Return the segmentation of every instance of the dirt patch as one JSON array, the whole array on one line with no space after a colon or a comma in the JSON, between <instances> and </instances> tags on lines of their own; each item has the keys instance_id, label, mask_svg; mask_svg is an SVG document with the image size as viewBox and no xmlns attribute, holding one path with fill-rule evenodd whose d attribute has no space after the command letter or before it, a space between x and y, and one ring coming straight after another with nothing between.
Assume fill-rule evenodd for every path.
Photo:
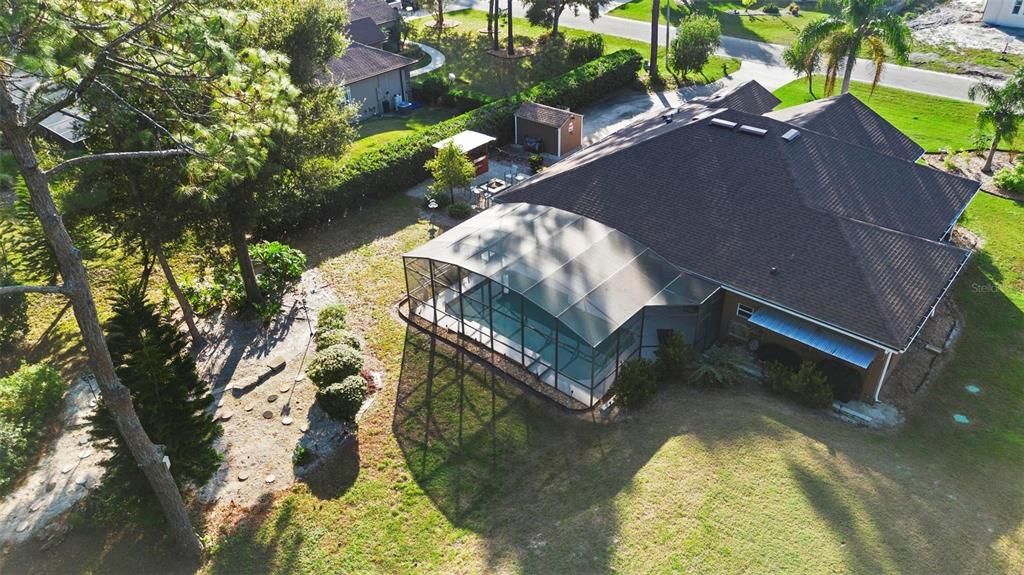
<instances>
[{"instance_id":1,"label":"dirt patch","mask_svg":"<svg viewBox=\"0 0 1024 575\"><path fill-rule=\"evenodd\" d=\"M997 151L993 160L992 173L986 173L982 171L985 161L985 152L969 152L951 153L931 153L924 156L926 163L931 167L981 182L981 191L1003 198L1019 201L1024 201L1024 194L1017 194L998 188L995 184L992 176L1002 168L1013 166L1019 155L1018 153ZM952 165L952 169L946 165L947 155Z\"/></svg>"},{"instance_id":2,"label":"dirt patch","mask_svg":"<svg viewBox=\"0 0 1024 575\"><path fill-rule=\"evenodd\" d=\"M1000 28L989 26L982 21L985 0L953 0L939 5L907 22L915 41L922 44L941 45L952 45L958 47L1016 54L1024 54L1024 40L1021 35L1007 28Z\"/></svg>"}]
</instances>

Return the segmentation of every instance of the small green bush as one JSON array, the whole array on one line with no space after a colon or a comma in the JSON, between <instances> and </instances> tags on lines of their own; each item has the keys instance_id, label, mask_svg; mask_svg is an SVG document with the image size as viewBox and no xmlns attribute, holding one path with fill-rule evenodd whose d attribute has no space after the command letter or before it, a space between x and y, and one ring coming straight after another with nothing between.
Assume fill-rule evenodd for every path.
<instances>
[{"instance_id":1,"label":"small green bush","mask_svg":"<svg viewBox=\"0 0 1024 575\"><path fill-rule=\"evenodd\" d=\"M428 74L412 83L412 99L418 101L429 104L437 103L450 90L450 85L446 77L440 74Z\"/></svg>"},{"instance_id":2,"label":"small green bush","mask_svg":"<svg viewBox=\"0 0 1024 575\"><path fill-rule=\"evenodd\" d=\"M771 2L763 7L762 12L769 15L779 15L781 11L779 7L775 3Z\"/></svg>"},{"instance_id":3,"label":"small green bush","mask_svg":"<svg viewBox=\"0 0 1024 575\"><path fill-rule=\"evenodd\" d=\"M605 49L603 36L596 33L588 33L581 36L575 37L569 40L568 45L568 55L569 61L576 65L582 64L601 57Z\"/></svg>"},{"instance_id":4,"label":"small green bush","mask_svg":"<svg viewBox=\"0 0 1024 575\"><path fill-rule=\"evenodd\" d=\"M65 387L58 371L47 364L22 364L18 370L6 377L0 379L0 492L6 489L24 469L25 463L44 437L46 424L59 408Z\"/></svg>"},{"instance_id":5,"label":"small green bush","mask_svg":"<svg viewBox=\"0 0 1024 575\"><path fill-rule=\"evenodd\" d=\"M261 290L273 298L278 297L291 285L300 279L306 268L307 260L306 256L300 251L280 242L273 242L263 241L249 247L249 253L254 262L262 266L263 270L258 279Z\"/></svg>"},{"instance_id":6,"label":"small green bush","mask_svg":"<svg viewBox=\"0 0 1024 575\"><path fill-rule=\"evenodd\" d=\"M544 166L544 159L542 155L538 154L531 154L528 159L528 164L532 172L535 173L539 172Z\"/></svg>"},{"instance_id":7,"label":"small green bush","mask_svg":"<svg viewBox=\"0 0 1024 575\"><path fill-rule=\"evenodd\" d=\"M1018 163L1011 167L1006 167L997 171L993 178L994 183L1002 190L1018 193L1024 193L1024 162Z\"/></svg>"},{"instance_id":8,"label":"small green bush","mask_svg":"<svg viewBox=\"0 0 1024 575\"><path fill-rule=\"evenodd\" d=\"M312 461L313 457L313 452L298 442L293 450L292 458L293 466L300 467Z\"/></svg>"},{"instance_id":9,"label":"small green bush","mask_svg":"<svg viewBox=\"0 0 1024 575\"><path fill-rule=\"evenodd\" d=\"M803 361L798 369L792 370L777 362L771 362L765 368L765 376L764 383L770 391L794 398L800 403L813 408L825 408L831 405L833 401L833 392L826 377L818 367L811 362Z\"/></svg>"},{"instance_id":10,"label":"small green bush","mask_svg":"<svg viewBox=\"0 0 1024 575\"><path fill-rule=\"evenodd\" d=\"M345 377L342 381L330 385L318 391L317 400L323 410L333 418L345 421L350 421L354 419L367 395L367 385L365 380L359 375Z\"/></svg>"},{"instance_id":11,"label":"small green bush","mask_svg":"<svg viewBox=\"0 0 1024 575\"><path fill-rule=\"evenodd\" d=\"M653 362L643 358L634 358L620 365L618 376L612 386L611 391L616 396L616 402L626 408L635 408L641 406L651 399L656 394L656 375Z\"/></svg>"},{"instance_id":12,"label":"small green bush","mask_svg":"<svg viewBox=\"0 0 1024 575\"><path fill-rule=\"evenodd\" d=\"M346 325L347 310L344 305L340 304L332 304L325 307L319 312L317 320L317 332L339 329L344 329Z\"/></svg>"},{"instance_id":13,"label":"small green bush","mask_svg":"<svg viewBox=\"0 0 1024 575\"><path fill-rule=\"evenodd\" d=\"M342 329L328 329L326 330L318 330L314 336L314 340L317 350L323 350L333 346L341 344L346 345L355 349L360 349L361 345L359 340L352 332Z\"/></svg>"},{"instance_id":14,"label":"small green bush","mask_svg":"<svg viewBox=\"0 0 1024 575\"><path fill-rule=\"evenodd\" d=\"M791 378L793 371L781 363L773 361L766 364L764 368L764 384L771 392L780 394L789 393L791 390Z\"/></svg>"},{"instance_id":15,"label":"small green bush","mask_svg":"<svg viewBox=\"0 0 1024 575\"><path fill-rule=\"evenodd\" d=\"M721 387L735 385L745 376L745 368L750 364L749 359L743 351L736 348L714 346L703 353L700 357L695 368L693 381L702 385Z\"/></svg>"},{"instance_id":16,"label":"small green bush","mask_svg":"<svg viewBox=\"0 0 1024 575\"><path fill-rule=\"evenodd\" d=\"M659 381L664 382L681 380L695 358L692 348L686 344L684 337L681 333L676 332L657 348L655 352L655 367Z\"/></svg>"},{"instance_id":17,"label":"small green bush","mask_svg":"<svg viewBox=\"0 0 1024 575\"><path fill-rule=\"evenodd\" d=\"M341 344L318 351L306 370L307 375L317 387L323 389L332 384L339 382L350 376L359 374L363 366L363 359L358 350L349 346Z\"/></svg>"},{"instance_id":18,"label":"small green bush","mask_svg":"<svg viewBox=\"0 0 1024 575\"><path fill-rule=\"evenodd\" d=\"M472 206L465 202L460 202L455 203L448 207L448 213L452 218L459 219L467 219L472 213Z\"/></svg>"}]
</instances>

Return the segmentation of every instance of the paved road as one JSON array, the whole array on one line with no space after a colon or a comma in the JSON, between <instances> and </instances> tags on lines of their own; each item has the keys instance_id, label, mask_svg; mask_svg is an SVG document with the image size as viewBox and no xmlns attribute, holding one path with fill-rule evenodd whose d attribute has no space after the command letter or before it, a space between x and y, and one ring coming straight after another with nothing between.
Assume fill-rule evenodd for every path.
<instances>
[{"instance_id":1,"label":"paved road","mask_svg":"<svg viewBox=\"0 0 1024 575\"><path fill-rule=\"evenodd\" d=\"M723 37L721 54L743 60L743 68L751 67L755 78L766 83L772 89L793 80L796 76L784 66L781 56L784 46L764 43L730 37ZM968 77L894 65L886 65L880 84L888 86L962 100L968 100L968 88L977 81ZM585 16L575 16L568 12L561 17L560 24L568 27L592 31L644 41L650 41L650 23L605 15L592 22ZM874 74L874 67L868 60L859 59L853 75L855 80L870 82ZM482 0L458 0L451 3L451 11L471 7L485 11L488 5ZM523 16L524 8L520 1L513 2L513 15ZM659 43L664 45L665 29L661 25ZM621 3L609 4L609 10ZM674 29L669 32L674 36Z\"/></svg>"}]
</instances>

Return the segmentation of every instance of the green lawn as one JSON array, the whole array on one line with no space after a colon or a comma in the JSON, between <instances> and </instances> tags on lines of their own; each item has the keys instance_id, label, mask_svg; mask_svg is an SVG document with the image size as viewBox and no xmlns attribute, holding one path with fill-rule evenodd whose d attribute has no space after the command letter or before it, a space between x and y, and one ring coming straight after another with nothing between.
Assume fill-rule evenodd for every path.
<instances>
[{"instance_id":1,"label":"green lawn","mask_svg":"<svg viewBox=\"0 0 1024 575\"><path fill-rule=\"evenodd\" d=\"M532 57L511 61L504 60L488 54L487 35L478 33L487 26L485 11L461 10L446 14L446 22L459 22L458 26L445 32L439 39L435 31L425 28L431 21L423 18L414 22L413 38L436 47L446 54L446 65L435 73L445 75L453 73L470 88L499 98L518 92L536 83L567 71L572 66L563 59L544 58L539 52ZM715 81L723 76L723 63L729 74L739 69L740 62L735 59L714 56L700 74L693 74L679 81L702 84ZM536 48L535 39L548 32L547 28L531 26L527 20L514 17L513 24L516 45ZM631 48L645 55L649 54L650 48L648 43L616 36L603 35L606 53ZM588 33L580 30L563 28L566 38L578 37ZM661 58L658 63L663 76L672 80Z\"/></svg>"},{"instance_id":2,"label":"green lawn","mask_svg":"<svg viewBox=\"0 0 1024 575\"><path fill-rule=\"evenodd\" d=\"M793 16L784 10L780 16L750 13L746 13L740 2L711 2L711 6L721 24L723 35L770 43L788 45L794 42L801 29L809 23L827 16L826 13L802 9L799 16ZM648 22L651 21L652 0L632 0L611 11L609 15ZM676 25L684 12L675 1L661 3L661 25L664 26L665 5L670 4L669 12L672 25ZM740 14L732 14L735 9ZM757 6L755 10L760 10L761 6Z\"/></svg>"},{"instance_id":3,"label":"green lawn","mask_svg":"<svg viewBox=\"0 0 1024 575\"><path fill-rule=\"evenodd\" d=\"M973 103L939 97L882 86L877 87L873 93L868 83L852 82L850 91L931 153L941 150L977 149L985 146L987 142L976 143L975 119L981 107ZM779 88L775 93L782 101L778 108L785 108L814 100L808 91L806 79L799 79ZM818 97L823 96L823 78L815 77L814 94ZM1015 149L1024 149L1024 138L1019 138L1011 145Z\"/></svg>"},{"instance_id":4,"label":"green lawn","mask_svg":"<svg viewBox=\"0 0 1024 575\"><path fill-rule=\"evenodd\" d=\"M349 150L348 154L354 156L380 147L403 137L428 128L437 123L457 115L457 110L442 108L425 107L417 110L408 117L400 117L394 116L367 120L359 124L358 137Z\"/></svg>"}]
</instances>

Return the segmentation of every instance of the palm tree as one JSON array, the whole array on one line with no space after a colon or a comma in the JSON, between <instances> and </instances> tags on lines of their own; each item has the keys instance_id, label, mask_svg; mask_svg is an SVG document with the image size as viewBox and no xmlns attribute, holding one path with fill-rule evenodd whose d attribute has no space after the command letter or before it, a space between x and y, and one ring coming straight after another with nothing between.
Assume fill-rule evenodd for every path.
<instances>
[{"instance_id":1,"label":"palm tree","mask_svg":"<svg viewBox=\"0 0 1024 575\"><path fill-rule=\"evenodd\" d=\"M810 23L801 32L797 42L804 45L807 54L823 54L827 57L825 92L827 96L833 93L840 65L844 72L841 93L848 92L853 69L858 54L862 47L866 47L875 66L875 73L872 83L872 90L880 80L888 47L897 62L905 64L910 53L912 40L910 31L902 17L888 9L889 0L831 0L840 8L838 14Z\"/></svg>"},{"instance_id":2,"label":"palm tree","mask_svg":"<svg viewBox=\"0 0 1024 575\"><path fill-rule=\"evenodd\" d=\"M999 142L1013 138L1017 133L1024 118L1024 69L1018 69L1003 87L998 87L985 82L972 85L968 93L971 100L983 99L987 104L978 114L977 121L980 128L992 127L994 134L983 170L983 172L991 172L993 160Z\"/></svg>"}]
</instances>

